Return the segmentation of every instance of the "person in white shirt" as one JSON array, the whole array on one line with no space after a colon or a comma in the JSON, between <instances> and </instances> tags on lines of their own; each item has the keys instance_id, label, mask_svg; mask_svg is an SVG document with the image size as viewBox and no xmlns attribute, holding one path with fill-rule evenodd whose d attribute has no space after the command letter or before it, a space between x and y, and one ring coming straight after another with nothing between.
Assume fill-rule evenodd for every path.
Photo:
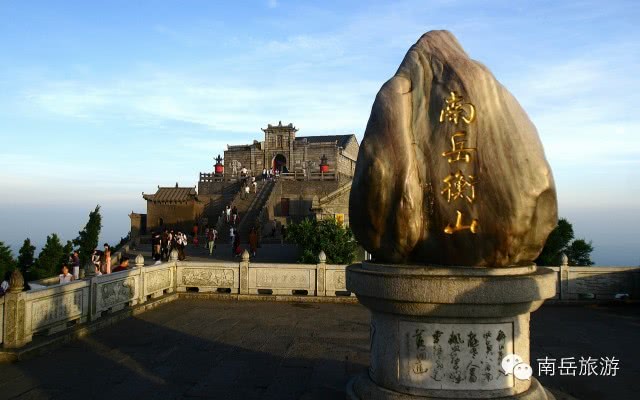
<instances>
[{"instance_id":1,"label":"person in white shirt","mask_svg":"<svg viewBox=\"0 0 640 400\"><path fill-rule=\"evenodd\" d=\"M231 228L230 229L230 233L229 231L230 237L230 241L232 245L234 241L234 235L235 237L234 231L235 231L233 227Z\"/></svg>"},{"instance_id":2,"label":"person in white shirt","mask_svg":"<svg viewBox=\"0 0 640 400\"><path fill-rule=\"evenodd\" d=\"M59 275L60 280L59 284L64 284L69 283L74 279L72 274L70 272L69 274L69 269L67 265L65 263L62 267L62 274Z\"/></svg>"},{"instance_id":3,"label":"person in white shirt","mask_svg":"<svg viewBox=\"0 0 640 400\"><path fill-rule=\"evenodd\" d=\"M0 285L0 296L4 295L8 290L10 286L9 283L11 273L8 270L5 274L5 275L4 279Z\"/></svg>"},{"instance_id":4,"label":"person in white shirt","mask_svg":"<svg viewBox=\"0 0 640 400\"><path fill-rule=\"evenodd\" d=\"M231 208L228 204L225 209L226 220L227 224L230 222L231 210Z\"/></svg>"}]
</instances>

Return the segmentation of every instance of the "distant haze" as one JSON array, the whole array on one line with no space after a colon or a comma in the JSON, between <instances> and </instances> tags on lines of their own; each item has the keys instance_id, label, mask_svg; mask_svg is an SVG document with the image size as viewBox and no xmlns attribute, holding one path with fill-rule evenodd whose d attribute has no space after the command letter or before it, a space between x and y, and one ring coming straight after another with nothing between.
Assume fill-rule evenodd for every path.
<instances>
[{"instance_id":1,"label":"distant haze","mask_svg":"<svg viewBox=\"0 0 640 400\"><path fill-rule=\"evenodd\" d=\"M3 2L1 8L0 49L0 240L12 245L15 253L26 236L42 247L47 234L56 232L65 240L74 238L87 221L89 212L99 203L102 207L104 229L100 240L115 243L129 231L129 212L146 212L141 192L153 193L158 185L196 185L199 171L211 171L214 157L230 144L250 143L263 137L260 129L270 123L294 123L303 135L355 133L361 141L376 92L392 76L411 45L426 31L445 28L453 32L470 56L486 65L520 102L537 127L557 183L560 215L572 221L577 237L594 241L594 261L601 265L640 265L640 242L636 227L640 226L640 73L640 1L594 1L531 2L424 0L347 2L263 1L248 2L176 1L49 2L43 1Z\"/></svg>"}]
</instances>

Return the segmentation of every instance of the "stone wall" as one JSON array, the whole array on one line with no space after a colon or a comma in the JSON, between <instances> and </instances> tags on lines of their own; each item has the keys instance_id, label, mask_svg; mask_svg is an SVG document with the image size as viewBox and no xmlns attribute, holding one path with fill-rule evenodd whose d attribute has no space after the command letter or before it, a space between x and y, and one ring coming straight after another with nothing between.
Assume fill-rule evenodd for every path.
<instances>
[{"instance_id":1,"label":"stone wall","mask_svg":"<svg viewBox=\"0 0 640 400\"><path fill-rule=\"evenodd\" d=\"M147 214L133 213L133 212L129 215L131 223L130 232L130 237L133 238L141 236L146 234L147 222Z\"/></svg>"},{"instance_id":2,"label":"stone wall","mask_svg":"<svg viewBox=\"0 0 640 400\"><path fill-rule=\"evenodd\" d=\"M350 188L344 188L341 186L336 196L329 199L328 201L320 203L317 205L320 210L316 211L316 216L318 220L335 218L336 214L340 214L344 215L344 221L345 225L349 226L349 206Z\"/></svg>"},{"instance_id":3,"label":"stone wall","mask_svg":"<svg viewBox=\"0 0 640 400\"><path fill-rule=\"evenodd\" d=\"M313 203L314 198L319 198L327 195L338 189L340 182L335 180L331 181L307 181L279 180L272 193L266 205L268 208L267 212L270 219L276 219L273 217L292 217L295 219L313 215L313 213L310 209ZM289 205L289 212L286 216L282 206L283 199L288 199Z\"/></svg>"},{"instance_id":4,"label":"stone wall","mask_svg":"<svg viewBox=\"0 0 640 400\"><path fill-rule=\"evenodd\" d=\"M147 231L149 232L159 228L160 218L162 218L163 225L166 227L182 229L189 229L198 218L204 214L204 209L207 203L194 201L177 204L147 202Z\"/></svg>"}]
</instances>

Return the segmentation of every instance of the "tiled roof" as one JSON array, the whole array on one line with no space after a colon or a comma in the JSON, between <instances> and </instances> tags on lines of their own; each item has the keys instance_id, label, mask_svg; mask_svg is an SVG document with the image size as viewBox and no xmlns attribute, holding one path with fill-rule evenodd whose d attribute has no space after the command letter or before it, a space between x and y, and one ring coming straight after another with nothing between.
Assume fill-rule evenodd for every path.
<instances>
[{"instance_id":1,"label":"tiled roof","mask_svg":"<svg viewBox=\"0 0 640 400\"><path fill-rule=\"evenodd\" d=\"M193 199L197 200L197 193L194 187L159 187L155 194L143 194L143 199L156 202L182 202L189 201Z\"/></svg>"},{"instance_id":2,"label":"tiled roof","mask_svg":"<svg viewBox=\"0 0 640 400\"><path fill-rule=\"evenodd\" d=\"M296 137L295 141L305 141L305 140L309 143L334 143L337 141L338 146L345 148L349 141L355 135L351 134L347 135L337 135L315 136L306 136Z\"/></svg>"}]
</instances>

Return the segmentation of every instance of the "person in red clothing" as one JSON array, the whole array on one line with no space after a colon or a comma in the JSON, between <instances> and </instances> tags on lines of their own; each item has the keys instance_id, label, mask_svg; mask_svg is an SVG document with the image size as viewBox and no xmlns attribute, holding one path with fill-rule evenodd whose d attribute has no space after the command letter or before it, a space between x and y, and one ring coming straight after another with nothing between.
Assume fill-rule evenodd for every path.
<instances>
[{"instance_id":1,"label":"person in red clothing","mask_svg":"<svg viewBox=\"0 0 640 400\"><path fill-rule=\"evenodd\" d=\"M114 272L118 272L127 270L129 266L129 258L125 256L121 258L121 260L119 265L111 271Z\"/></svg>"}]
</instances>

